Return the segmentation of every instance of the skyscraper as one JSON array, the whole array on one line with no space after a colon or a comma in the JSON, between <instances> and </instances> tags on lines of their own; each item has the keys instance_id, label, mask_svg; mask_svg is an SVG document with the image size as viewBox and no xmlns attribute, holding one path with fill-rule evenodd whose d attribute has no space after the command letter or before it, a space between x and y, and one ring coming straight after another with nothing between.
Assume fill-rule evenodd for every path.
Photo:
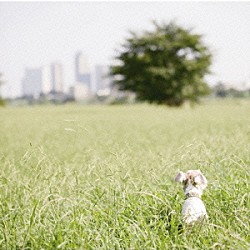
<instances>
[{"instance_id":1,"label":"skyscraper","mask_svg":"<svg viewBox=\"0 0 250 250\"><path fill-rule=\"evenodd\" d=\"M95 90L97 93L104 92L107 94L110 94L111 90L111 80L109 74L109 70L108 66L104 65L96 65L95 70Z\"/></svg>"},{"instance_id":2,"label":"skyscraper","mask_svg":"<svg viewBox=\"0 0 250 250\"><path fill-rule=\"evenodd\" d=\"M58 63L54 63L52 64L51 65L51 76L52 88L52 92L57 93L62 93L63 91L63 69L62 64Z\"/></svg>"},{"instance_id":3,"label":"skyscraper","mask_svg":"<svg viewBox=\"0 0 250 250\"><path fill-rule=\"evenodd\" d=\"M26 69L25 70L25 74L23 79L22 80L23 96L30 97L38 98L42 90L42 72L41 68L28 68Z\"/></svg>"},{"instance_id":4,"label":"skyscraper","mask_svg":"<svg viewBox=\"0 0 250 250\"><path fill-rule=\"evenodd\" d=\"M42 72L42 83L41 90L42 94L49 94L52 90L51 77L50 70L49 66L45 66L41 68Z\"/></svg>"},{"instance_id":5,"label":"skyscraper","mask_svg":"<svg viewBox=\"0 0 250 250\"><path fill-rule=\"evenodd\" d=\"M76 82L82 83L83 84L87 86L90 91L91 85L91 76L89 67L88 62L86 58L82 53L83 52L77 52L75 58L75 78Z\"/></svg>"},{"instance_id":6,"label":"skyscraper","mask_svg":"<svg viewBox=\"0 0 250 250\"><path fill-rule=\"evenodd\" d=\"M33 97L38 98L40 94L47 94L51 92L52 91L52 87L49 68L48 66L43 66L45 67L33 68L26 68L24 77L22 80L23 96L29 97Z\"/></svg>"}]
</instances>

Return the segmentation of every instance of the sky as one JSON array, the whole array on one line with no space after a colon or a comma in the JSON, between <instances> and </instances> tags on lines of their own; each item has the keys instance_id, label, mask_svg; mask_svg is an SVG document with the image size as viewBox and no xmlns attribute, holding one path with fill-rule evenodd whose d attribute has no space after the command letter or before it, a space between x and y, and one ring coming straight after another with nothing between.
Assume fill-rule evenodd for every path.
<instances>
[{"instance_id":1,"label":"sky","mask_svg":"<svg viewBox=\"0 0 250 250\"><path fill-rule=\"evenodd\" d=\"M64 69L64 80L66 88L74 83L74 55L81 50L88 60L92 70L96 64L110 64L124 40L129 36L129 31L141 32L152 29L152 20L168 22L174 20L180 25L186 28L193 28L194 33L204 34L204 42L213 52L212 74L206 78L209 84L213 85L220 81L240 87L246 82L250 87L250 2L162 2L107 1L102 2L0 2L0 71L6 81L1 91L3 96L13 97L21 95L21 81L24 76L25 68L47 66L54 62L62 62Z\"/></svg>"}]
</instances>

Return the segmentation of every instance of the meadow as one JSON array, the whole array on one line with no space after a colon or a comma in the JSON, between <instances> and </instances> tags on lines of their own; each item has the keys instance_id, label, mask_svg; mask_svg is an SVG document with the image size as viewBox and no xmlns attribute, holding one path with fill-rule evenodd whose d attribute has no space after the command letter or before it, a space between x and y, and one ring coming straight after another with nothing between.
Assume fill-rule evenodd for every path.
<instances>
[{"instance_id":1,"label":"meadow","mask_svg":"<svg viewBox=\"0 0 250 250\"><path fill-rule=\"evenodd\" d=\"M153 249L250 249L250 101L209 101L195 107L171 108L146 104L106 106L93 105L87 106L74 105L54 106L8 107L0 109L0 249ZM209 221L204 225L180 232L178 228L181 222L180 212L184 201L182 186L172 181L179 170L185 171L189 169L200 169L208 179L208 186L203 195L203 199L209 215Z\"/></svg>"}]
</instances>

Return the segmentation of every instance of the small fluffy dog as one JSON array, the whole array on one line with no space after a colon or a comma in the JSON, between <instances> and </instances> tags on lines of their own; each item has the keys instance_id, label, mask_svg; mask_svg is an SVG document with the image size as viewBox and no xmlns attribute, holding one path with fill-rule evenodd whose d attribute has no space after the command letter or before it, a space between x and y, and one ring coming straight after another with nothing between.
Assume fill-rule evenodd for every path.
<instances>
[{"instance_id":1,"label":"small fluffy dog","mask_svg":"<svg viewBox=\"0 0 250 250\"><path fill-rule=\"evenodd\" d=\"M188 173L180 172L179 172L175 178L175 181L183 184L184 192L184 193L186 197L182 210L183 217L184 221L187 225L193 224L197 222L199 223L203 222L203 220L208 218L205 206L201 199L202 192L206 188L207 184L207 180L200 170L190 170L186 172Z\"/></svg>"}]
</instances>

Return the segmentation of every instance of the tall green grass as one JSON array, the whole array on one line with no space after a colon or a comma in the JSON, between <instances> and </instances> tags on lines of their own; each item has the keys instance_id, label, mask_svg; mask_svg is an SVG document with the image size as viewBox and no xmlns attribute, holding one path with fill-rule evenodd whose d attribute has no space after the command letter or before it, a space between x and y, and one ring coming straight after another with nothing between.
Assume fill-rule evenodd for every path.
<instances>
[{"instance_id":1,"label":"tall green grass","mask_svg":"<svg viewBox=\"0 0 250 250\"><path fill-rule=\"evenodd\" d=\"M139 105L129 106L57 106L6 108L0 110L0 241L0 249L250 249L250 174L250 102L216 102L201 105L194 108L185 107L181 109L168 108L160 106ZM198 226L180 233L177 229L181 222L180 212L184 199L182 187L172 180L179 170L185 171L189 169L200 169L210 182L203 196L209 216L209 222L201 227Z\"/></svg>"}]
</instances>

